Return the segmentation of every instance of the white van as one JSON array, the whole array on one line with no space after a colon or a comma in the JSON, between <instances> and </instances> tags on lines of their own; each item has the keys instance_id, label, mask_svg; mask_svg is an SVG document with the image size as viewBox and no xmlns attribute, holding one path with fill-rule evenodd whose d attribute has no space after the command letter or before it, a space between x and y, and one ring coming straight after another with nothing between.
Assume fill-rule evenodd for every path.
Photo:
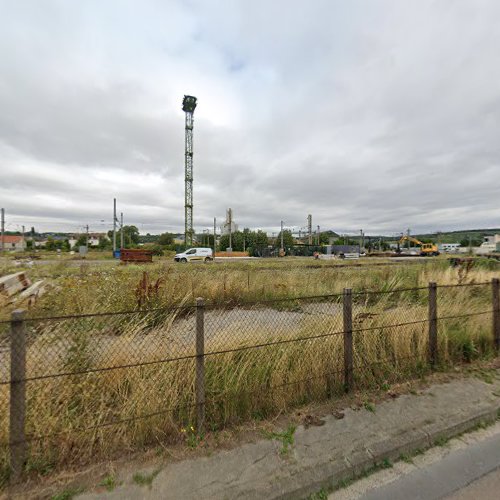
<instances>
[{"instance_id":1,"label":"white van","mask_svg":"<svg viewBox=\"0 0 500 500\"><path fill-rule=\"evenodd\" d=\"M191 248L182 253L176 254L173 261L184 263L192 261L198 261L209 262L213 260L213 254L211 248Z\"/></svg>"}]
</instances>

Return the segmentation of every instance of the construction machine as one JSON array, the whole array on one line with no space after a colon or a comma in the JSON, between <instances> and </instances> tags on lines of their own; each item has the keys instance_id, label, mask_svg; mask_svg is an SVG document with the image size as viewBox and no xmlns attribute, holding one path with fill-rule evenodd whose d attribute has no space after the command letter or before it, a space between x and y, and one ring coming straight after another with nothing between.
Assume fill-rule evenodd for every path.
<instances>
[{"instance_id":1,"label":"construction machine","mask_svg":"<svg viewBox=\"0 0 500 500\"><path fill-rule=\"evenodd\" d=\"M440 253L436 244L432 243L424 243L413 237L405 235L401 237L398 243L398 251L400 245L404 244L405 241L409 241L414 243L420 247L420 256L438 256Z\"/></svg>"}]
</instances>

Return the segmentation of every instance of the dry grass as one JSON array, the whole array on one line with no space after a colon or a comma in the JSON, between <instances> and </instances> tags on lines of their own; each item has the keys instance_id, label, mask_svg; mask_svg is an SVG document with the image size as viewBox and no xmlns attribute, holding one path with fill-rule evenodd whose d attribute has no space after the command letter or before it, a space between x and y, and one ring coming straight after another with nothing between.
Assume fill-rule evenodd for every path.
<instances>
[{"instance_id":1,"label":"dry grass","mask_svg":"<svg viewBox=\"0 0 500 500\"><path fill-rule=\"evenodd\" d=\"M430 280L443 284L488 280L499 271L480 268L463 274L448 267L447 262L439 259L417 264L399 264L379 262L367 262L354 267L352 263L320 262L305 259L285 260L279 261L267 261L219 264L179 265L161 263L148 266L131 265L112 268L93 267L85 264L78 268L69 267L63 262L30 271L33 280L41 276L54 276L49 280L56 290L45 296L31 313L45 316L127 310L134 310L138 308L178 306L194 302L195 297L204 297L209 303L232 304L309 295L320 295L340 293L345 286L358 290L387 290L427 285ZM3 309L3 313L6 318L9 310ZM144 284L144 271L146 275L146 288Z\"/></svg>"},{"instance_id":2,"label":"dry grass","mask_svg":"<svg viewBox=\"0 0 500 500\"><path fill-rule=\"evenodd\" d=\"M355 384L359 387L381 387L403 379L427 373L427 350L427 302L426 291L393 292L399 288L424 286L431 280L445 285L489 281L496 273L487 269L475 270L464 276L439 264L417 266L366 268L289 268L260 271L254 267L235 268L206 266L201 269L150 268L149 286L162 279L158 294L144 295L145 307L187 303L200 294L214 303L223 301L234 304L243 300L337 293L349 284L355 290L380 289L384 294L354 294L353 299ZM343 344L342 315L340 300L334 297L324 301L293 301L261 306L206 312L206 352L231 351L206 356L207 424L210 430L253 418L263 418L308 402L325 400L343 392ZM40 472L62 463L81 462L151 445L185 439L181 429L194 425L194 359L173 361L31 381L27 382L27 430L30 436L50 436L30 443L28 468ZM194 355L194 318L192 310L29 323L28 378L51 373L79 372ZM65 276L63 289L40 305L36 314L109 311L137 307L137 280L143 269L130 266L111 274ZM439 322L439 348L441 367L491 355L491 314ZM438 315L454 316L491 310L490 286L439 288ZM0 385L0 440L7 440L8 416L8 385ZM248 349L242 347L281 341L271 346ZM8 353L3 353L2 366L8 366Z\"/></svg>"}]
</instances>

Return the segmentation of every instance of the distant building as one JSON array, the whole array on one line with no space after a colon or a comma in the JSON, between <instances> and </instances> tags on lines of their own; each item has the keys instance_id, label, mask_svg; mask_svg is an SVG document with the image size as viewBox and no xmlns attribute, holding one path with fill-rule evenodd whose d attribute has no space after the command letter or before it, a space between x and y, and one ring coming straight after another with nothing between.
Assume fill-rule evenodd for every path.
<instances>
[{"instance_id":1,"label":"distant building","mask_svg":"<svg viewBox=\"0 0 500 500\"><path fill-rule=\"evenodd\" d=\"M3 246L4 250L13 251L22 251L26 249L26 242L23 236L13 235L3 235ZM0 248L2 241L2 236L0 236Z\"/></svg>"},{"instance_id":2,"label":"distant building","mask_svg":"<svg viewBox=\"0 0 500 500\"><path fill-rule=\"evenodd\" d=\"M102 237L107 239L107 235L103 233L89 233L88 239L88 243L89 247L97 247L99 244L101 236ZM69 244L72 249L76 244L78 240L81 236L86 236L84 232L83 234L77 234L71 235L68 239ZM118 236L119 238L119 234L118 232Z\"/></svg>"},{"instance_id":3,"label":"distant building","mask_svg":"<svg viewBox=\"0 0 500 500\"><path fill-rule=\"evenodd\" d=\"M36 248L44 248L48 242L49 238L53 241L63 241L69 238L68 237L67 235L56 234L52 233L45 233L41 235L33 238L32 237L33 245Z\"/></svg>"},{"instance_id":4,"label":"distant building","mask_svg":"<svg viewBox=\"0 0 500 500\"><path fill-rule=\"evenodd\" d=\"M231 208L229 208L226 213L226 220L222 226L221 227L221 231L222 235L225 235L231 233L229 232L234 233L238 231L238 225L234 222Z\"/></svg>"},{"instance_id":5,"label":"distant building","mask_svg":"<svg viewBox=\"0 0 500 500\"><path fill-rule=\"evenodd\" d=\"M96 234L89 234L89 247L95 247L99 246L99 239L101 236L106 238L107 240L107 236L103 234L104 235ZM85 236L85 234L80 235L76 234L73 234L68 240L69 245L72 249L75 246L80 236Z\"/></svg>"},{"instance_id":6,"label":"distant building","mask_svg":"<svg viewBox=\"0 0 500 500\"><path fill-rule=\"evenodd\" d=\"M438 245L438 248L440 252L449 253L454 253L459 252L459 248L461 247L461 243L443 243Z\"/></svg>"},{"instance_id":7,"label":"distant building","mask_svg":"<svg viewBox=\"0 0 500 500\"><path fill-rule=\"evenodd\" d=\"M484 237L484 243L487 244L496 245L500 243L500 234L497 234L493 235L489 235Z\"/></svg>"},{"instance_id":8,"label":"distant building","mask_svg":"<svg viewBox=\"0 0 500 500\"><path fill-rule=\"evenodd\" d=\"M488 254L494 252L500 252L500 233L495 235L491 235L485 236L482 244L478 247L472 249L473 253L480 255Z\"/></svg>"}]
</instances>

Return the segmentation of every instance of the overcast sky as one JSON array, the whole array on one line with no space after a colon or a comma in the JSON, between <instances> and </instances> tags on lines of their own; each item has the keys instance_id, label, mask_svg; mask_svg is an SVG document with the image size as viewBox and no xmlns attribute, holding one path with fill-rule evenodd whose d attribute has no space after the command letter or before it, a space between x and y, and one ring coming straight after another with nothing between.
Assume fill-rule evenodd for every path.
<instances>
[{"instance_id":1,"label":"overcast sky","mask_svg":"<svg viewBox=\"0 0 500 500\"><path fill-rule=\"evenodd\" d=\"M497 0L177 0L84 0L0 0L0 206L6 209L7 229L15 230L23 223L28 229L76 231L87 222L94 231L108 230L112 220L112 200L115 196L126 223L136 224L142 233L184 230L184 115L181 108L183 94L198 96L194 132L194 221L197 232L212 225L214 215L222 221L227 207L232 207L238 225L275 231L282 219L288 227L305 227L308 212L313 215L313 224L340 232L395 233L410 227L413 232L500 226L500 4Z\"/></svg>"}]
</instances>

